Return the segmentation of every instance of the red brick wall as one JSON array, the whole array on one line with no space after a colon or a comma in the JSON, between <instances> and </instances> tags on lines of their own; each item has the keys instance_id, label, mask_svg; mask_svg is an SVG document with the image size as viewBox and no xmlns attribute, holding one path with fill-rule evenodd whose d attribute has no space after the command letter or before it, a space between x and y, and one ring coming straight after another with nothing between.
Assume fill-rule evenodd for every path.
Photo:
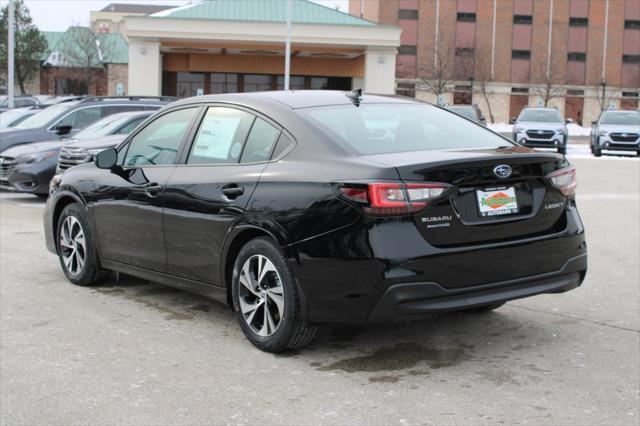
<instances>
[{"instance_id":1,"label":"red brick wall","mask_svg":"<svg viewBox=\"0 0 640 426\"><path fill-rule=\"evenodd\" d=\"M82 70L71 68L60 68L48 67L46 68L41 68L40 75L40 90L41 94L55 95L56 85L56 79L82 79L81 75ZM93 71L93 87L89 88L89 94L97 96L106 96L108 89L108 81L106 73L103 69L97 69Z\"/></svg>"}]
</instances>

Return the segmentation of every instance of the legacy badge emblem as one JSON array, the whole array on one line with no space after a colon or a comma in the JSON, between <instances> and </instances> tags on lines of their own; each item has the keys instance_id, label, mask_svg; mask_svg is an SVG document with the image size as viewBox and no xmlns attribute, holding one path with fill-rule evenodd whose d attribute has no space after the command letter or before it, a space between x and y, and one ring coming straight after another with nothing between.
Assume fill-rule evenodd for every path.
<instances>
[{"instance_id":1,"label":"legacy badge emblem","mask_svg":"<svg viewBox=\"0 0 640 426\"><path fill-rule=\"evenodd\" d=\"M504 179L509 177L512 173L512 168L508 165L497 165L493 170L494 174L499 178Z\"/></svg>"}]
</instances>

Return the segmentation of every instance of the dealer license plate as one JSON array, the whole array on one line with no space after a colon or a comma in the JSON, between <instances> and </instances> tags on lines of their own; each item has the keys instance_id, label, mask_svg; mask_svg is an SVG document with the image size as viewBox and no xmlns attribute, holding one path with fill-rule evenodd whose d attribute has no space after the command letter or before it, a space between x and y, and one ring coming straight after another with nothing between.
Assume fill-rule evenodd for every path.
<instances>
[{"instance_id":1,"label":"dealer license plate","mask_svg":"<svg viewBox=\"0 0 640 426\"><path fill-rule=\"evenodd\" d=\"M514 187L504 187L487 190L477 190L476 192L480 216L484 217L514 214L518 212L518 206Z\"/></svg>"}]
</instances>

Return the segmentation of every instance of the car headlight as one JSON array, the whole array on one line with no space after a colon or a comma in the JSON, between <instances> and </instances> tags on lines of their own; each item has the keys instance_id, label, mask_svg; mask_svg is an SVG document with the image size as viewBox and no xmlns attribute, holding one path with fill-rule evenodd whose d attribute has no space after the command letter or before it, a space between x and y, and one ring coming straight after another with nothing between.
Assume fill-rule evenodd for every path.
<instances>
[{"instance_id":1,"label":"car headlight","mask_svg":"<svg viewBox=\"0 0 640 426\"><path fill-rule=\"evenodd\" d=\"M41 162L56 155L58 151L57 150L48 151L35 153L30 154L20 155L16 157L16 163L36 163Z\"/></svg>"}]
</instances>

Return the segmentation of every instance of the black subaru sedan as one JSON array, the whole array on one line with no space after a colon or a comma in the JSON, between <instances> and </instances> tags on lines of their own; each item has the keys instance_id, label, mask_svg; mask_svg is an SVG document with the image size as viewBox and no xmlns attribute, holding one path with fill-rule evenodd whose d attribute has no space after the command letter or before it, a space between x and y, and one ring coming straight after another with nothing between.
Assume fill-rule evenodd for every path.
<instances>
[{"instance_id":1,"label":"black subaru sedan","mask_svg":"<svg viewBox=\"0 0 640 426\"><path fill-rule=\"evenodd\" d=\"M541 294L566 292L581 285L588 267L584 229L575 204L576 172L563 155L527 149L447 110L409 99L324 91L300 91L203 96L175 102L128 136L117 148L100 152L94 162L72 168L53 183L44 218L47 248L58 255L62 269L72 283L86 286L99 283L110 270L129 274L211 297L229 304L249 341L262 350L276 352L303 346L312 339L319 325L329 323L366 323L416 320L452 310L479 312L495 309L510 300Z\"/></svg>"}]
</instances>

